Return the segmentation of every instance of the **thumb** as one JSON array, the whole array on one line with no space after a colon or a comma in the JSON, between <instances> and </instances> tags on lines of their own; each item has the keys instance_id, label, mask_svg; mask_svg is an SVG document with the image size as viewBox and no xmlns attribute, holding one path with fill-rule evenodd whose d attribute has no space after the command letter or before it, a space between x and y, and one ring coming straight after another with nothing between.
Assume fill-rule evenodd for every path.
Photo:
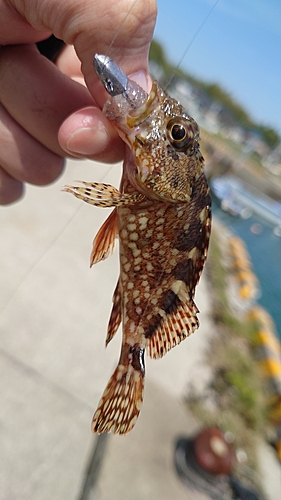
<instances>
[{"instance_id":1,"label":"thumb","mask_svg":"<svg viewBox=\"0 0 281 500\"><path fill-rule=\"evenodd\" d=\"M21 15L38 34L50 31L58 38L62 39L68 44L73 45L81 62L81 66L88 88L97 101L103 101L102 97L98 97L101 87L93 68L93 57L95 53L107 54L128 74L143 71L148 74L148 52L154 29L157 11L156 0L105 0L26 0L22 2L15 0L7 0L8 4Z\"/></svg>"}]
</instances>

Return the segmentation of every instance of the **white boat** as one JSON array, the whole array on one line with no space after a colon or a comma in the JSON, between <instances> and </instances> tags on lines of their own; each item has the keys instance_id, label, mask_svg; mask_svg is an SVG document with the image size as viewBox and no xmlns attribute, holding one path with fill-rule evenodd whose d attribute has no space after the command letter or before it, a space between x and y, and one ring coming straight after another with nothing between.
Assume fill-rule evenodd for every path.
<instances>
[{"instance_id":1,"label":"white boat","mask_svg":"<svg viewBox=\"0 0 281 500\"><path fill-rule=\"evenodd\" d=\"M233 176L220 176L212 179L210 184L213 192L220 201L222 208L229 205L236 207L235 214L243 217L243 211L248 210L249 214L253 213L274 226L274 234L281 236L281 203L272 199L266 195L255 190L239 179ZM227 211L231 213L231 209Z\"/></svg>"}]
</instances>

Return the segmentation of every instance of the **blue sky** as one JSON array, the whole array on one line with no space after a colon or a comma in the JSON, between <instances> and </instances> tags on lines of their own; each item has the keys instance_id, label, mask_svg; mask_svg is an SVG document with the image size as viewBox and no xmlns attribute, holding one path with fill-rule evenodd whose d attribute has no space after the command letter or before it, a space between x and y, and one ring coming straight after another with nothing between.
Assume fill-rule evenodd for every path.
<instances>
[{"instance_id":1,"label":"blue sky","mask_svg":"<svg viewBox=\"0 0 281 500\"><path fill-rule=\"evenodd\" d=\"M220 0L210 15L189 49L182 63L181 67L193 75L207 81L219 83L230 95L238 101L257 122L274 128L281 136L281 0ZM155 33L155 39L161 42L169 59L173 64L177 65L192 39L215 3L215 0L158 0L159 13Z\"/></svg>"}]
</instances>

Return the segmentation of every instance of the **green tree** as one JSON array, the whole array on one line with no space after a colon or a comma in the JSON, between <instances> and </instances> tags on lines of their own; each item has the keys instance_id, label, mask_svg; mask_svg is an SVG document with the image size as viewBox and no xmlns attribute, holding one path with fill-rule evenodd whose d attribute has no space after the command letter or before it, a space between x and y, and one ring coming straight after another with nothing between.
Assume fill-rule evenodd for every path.
<instances>
[{"instance_id":1,"label":"green tree","mask_svg":"<svg viewBox=\"0 0 281 500\"><path fill-rule=\"evenodd\" d=\"M160 66L161 66L165 74L166 73L167 73L170 68L170 65L167 60L165 52L162 46L158 41L152 40L152 42L150 48L149 58L150 60L155 62Z\"/></svg>"},{"instance_id":2,"label":"green tree","mask_svg":"<svg viewBox=\"0 0 281 500\"><path fill-rule=\"evenodd\" d=\"M258 132L266 144L270 147L274 148L280 140L279 136L273 128L259 124L253 121L245 109L223 89L216 83L207 83L199 80L170 64L167 58L164 50L161 44L153 39L150 50L150 60L155 62L160 66L161 66L166 77L169 81L172 75L185 79L202 90L213 100L221 103L224 108L228 110L237 124L246 129Z\"/></svg>"},{"instance_id":3,"label":"green tree","mask_svg":"<svg viewBox=\"0 0 281 500\"><path fill-rule=\"evenodd\" d=\"M278 135L275 130L270 127L264 126L265 125L260 125L257 127L258 133L259 131L263 139L269 147L274 148L278 143L280 139Z\"/></svg>"}]
</instances>

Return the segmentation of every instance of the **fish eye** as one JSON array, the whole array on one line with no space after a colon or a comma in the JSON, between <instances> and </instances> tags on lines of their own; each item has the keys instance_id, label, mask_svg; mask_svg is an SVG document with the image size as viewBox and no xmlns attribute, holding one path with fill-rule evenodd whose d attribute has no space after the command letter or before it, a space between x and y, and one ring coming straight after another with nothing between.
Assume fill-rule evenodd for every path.
<instances>
[{"instance_id":1,"label":"fish eye","mask_svg":"<svg viewBox=\"0 0 281 500\"><path fill-rule=\"evenodd\" d=\"M188 148L192 143L194 138L194 134L192 126L190 122L180 117L175 117L168 122L167 127L167 132L168 138L170 142L176 149L180 150L184 150Z\"/></svg>"},{"instance_id":2,"label":"fish eye","mask_svg":"<svg viewBox=\"0 0 281 500\"><path fill-rule=\"evenodd\" d=\"M177 141L182 141L186 136L186 131L182 124L174 124L172 127L171 131L171 135L174 141L179 142Z\"/></svg>"}]
</instances>

